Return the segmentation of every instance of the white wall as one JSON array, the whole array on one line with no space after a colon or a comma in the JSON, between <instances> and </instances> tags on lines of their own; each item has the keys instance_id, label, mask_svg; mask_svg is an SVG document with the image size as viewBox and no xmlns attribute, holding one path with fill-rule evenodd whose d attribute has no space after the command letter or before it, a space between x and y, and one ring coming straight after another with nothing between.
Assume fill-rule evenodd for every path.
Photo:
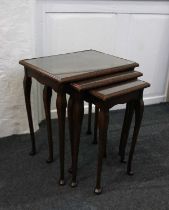
<instances>
[{"instance_id":1,"label":"white wall","mask_svg":"<svg viewBox=\"0 0 169 210\"><path fill-rule=\"evenodd\" d=\"M7 0L1 0L0 3L0 68L0 137L11 135L14 134L25 133L29 132L27 118L25 108L23 93L23 87L22 83L23 79L23 68L18 63L19 60L25 58L34 56L34 16L35 0L17 0L13 1ZM35 129L39 128L35 119Z\"/></svg>"}]
</instances>

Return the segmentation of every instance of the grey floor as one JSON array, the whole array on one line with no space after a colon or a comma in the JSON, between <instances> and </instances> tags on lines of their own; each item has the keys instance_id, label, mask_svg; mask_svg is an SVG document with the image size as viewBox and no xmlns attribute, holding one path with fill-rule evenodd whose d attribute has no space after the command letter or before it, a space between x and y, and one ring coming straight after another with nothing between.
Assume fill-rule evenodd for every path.
<instances>
[{"instance_id":1,"label":"grey floor","mask_svg":"<svg viewBox=\"0 0 169 210\"><path fill-rule=\"evenodd\" d=\"M134 157L133 166L135 173L132 177L126 175L126 164L119 163L118 151L118 147L124 111L115 111L110 113L110 121L108 137L108 156L104 163L102 180L103 186L103 193L99 196L93 195L93 190L95 183L97 146L91 144L92 140L92 136L85 135L87 124L87 116L84 117L81 141L80 150L78 178L79 184L77 188L71 189L69 185L71 178L67 171L70 164L69 135L66 131L66 170L65 174L67 184L63 187L58 186L59 173L57 127L57 121L53 119L54 143L54 155L55 161L51 164L46 164L45 162L47 155L47 143L46 126L45 122L41 123L40 129L36 134L37 146L38 152L36 156L32 157L28 155L30 147L30 139L29 135L12 136L7 138L0 139L0 209L11 210L22 210L26 209L41 210L51 210L55 209L74 210L80 209L87 210L101 210L105 209L130 210L140 209L145 210L169 210L169 104L159 104L161 105L148 106L145 108L144 117Z\"/></svg>"}]
</instances>

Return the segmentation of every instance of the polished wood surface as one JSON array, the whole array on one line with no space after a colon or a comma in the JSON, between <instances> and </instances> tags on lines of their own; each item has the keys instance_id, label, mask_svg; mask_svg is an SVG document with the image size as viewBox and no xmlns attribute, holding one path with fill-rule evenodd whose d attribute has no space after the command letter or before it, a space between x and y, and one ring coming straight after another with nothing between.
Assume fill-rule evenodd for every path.
<instances>
[{"instance_id":1,"label":"polished wood surface","mask_svg":"<svg viewBox=\"0 0 169 210\"><path fill-rule=\"evenodd\" d=\"M91 92L89 93L104 101L114 97L124 95L132 91L134 91L133 92L150 86L150 84L146 82L139 80L133 80L135 81L125 82L120 84L114 85L107 87L103 87L99 89L89 91Z\"/></svg>"},{"instance_id":2,"label":"polished wood surface","mask_svg":"<svg viewBox=\"0 0 169 210\"><path fill-rule=\"evenodd\" d=\"M85 50L87 51L82 51L60 55L56 55L52 56L38 58L22 60L18 62L26 67L38 72L42 74L45 74L59 82L68 82L75 81L87 78L94 77L101 75L105 75L111 73L119 72L128 69L133 69L139 65L132 61L127 60L117 57L100 52L93 50Z\"/></svg>"},{"instance_id":3,"label":"polished wood surface","mask_svg":"<svg viewBox=\"0 0 169 210\"><path fill-rule=\"evenodd\" d=\"M133 80L131 79L136 79L141 76L142 76L142 73L137 71L126 71L124 72L116 73L103 76L86 80L82 80L82 81L74 83L71 84L73 88L78 91L85 91L87 90L96 88L105 86L110 85L121 82L126 81Z\"/></svg>"}]
</instances>

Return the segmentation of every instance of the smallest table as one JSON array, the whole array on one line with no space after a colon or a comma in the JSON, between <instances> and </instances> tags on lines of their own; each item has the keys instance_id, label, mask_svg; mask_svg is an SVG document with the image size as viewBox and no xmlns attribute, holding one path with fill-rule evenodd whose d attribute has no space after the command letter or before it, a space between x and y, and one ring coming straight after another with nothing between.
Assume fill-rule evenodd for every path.
<instances>
[{"instance_id":1,"label":"smallest table","mask_svg":"<svg viewBox=\"0 0 169 210\"><path fill-rule=\"evenodd\" d=\"M122 161L124 161L125 151L128 135L132 119L133 113L135 110L135 123L134 130L128 162L127 169L127 173L132 176L131 166L134 150L140 127L142 118L144 105L143 98L143 92L144 88L150 87L150 84L146 82L139 80L135 79L130 81L120 83L105 87L100 88L86 92L83 96L83 99L92 103L96 105L99 110L99 117L98 121L99 129L99 133L98 156L97 173L95 193L100 194L102 190L101 185L101 181L102 161L105 151L107 139L107 133L109 118L109 109L115 105L120 104L127 103L127 107L123 126L121 139L120 144L119 152ZM79 148L79 142L73 141L74 147L73 156L76 156ZM77 156L73 161L73 165L72 169L77 170ZM74 175L75 172L73 171L73 178L72 178L74 182L72 186L77 186L76 178ZM74 128L74 133L77 132L77 128ZM78 123L81 124L80 120Z\"/></svg>"}]
</instances>

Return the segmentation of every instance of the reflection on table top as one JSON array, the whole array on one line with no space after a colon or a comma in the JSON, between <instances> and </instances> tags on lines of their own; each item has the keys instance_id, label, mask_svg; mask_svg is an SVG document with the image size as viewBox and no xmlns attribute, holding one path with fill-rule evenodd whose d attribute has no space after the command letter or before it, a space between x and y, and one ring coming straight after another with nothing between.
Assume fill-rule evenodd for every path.
<instances>
[{"instance_id":1,"label":"reflection on table top","mask_svg":"<svg viewBox=\"0 0 169 210\"><path fill-rule=\"evenodd\" d=\"M24 60L20 61L20 64L37 71L46 72L54 76L55 79L59 81L68 81L74 79L76 80L82 78L82 79L87 78L94 77L95 73L97 77L99 75L104 75L111 71L111 73L116 72L122 71L122 69L129 68L133 68L138 66L138 64L134 62L111 55L110 55L100 52L93 50L87 50L85 51L81 51L77 52L58 55L29 59Z\"/></svg>"}]
</instances>

